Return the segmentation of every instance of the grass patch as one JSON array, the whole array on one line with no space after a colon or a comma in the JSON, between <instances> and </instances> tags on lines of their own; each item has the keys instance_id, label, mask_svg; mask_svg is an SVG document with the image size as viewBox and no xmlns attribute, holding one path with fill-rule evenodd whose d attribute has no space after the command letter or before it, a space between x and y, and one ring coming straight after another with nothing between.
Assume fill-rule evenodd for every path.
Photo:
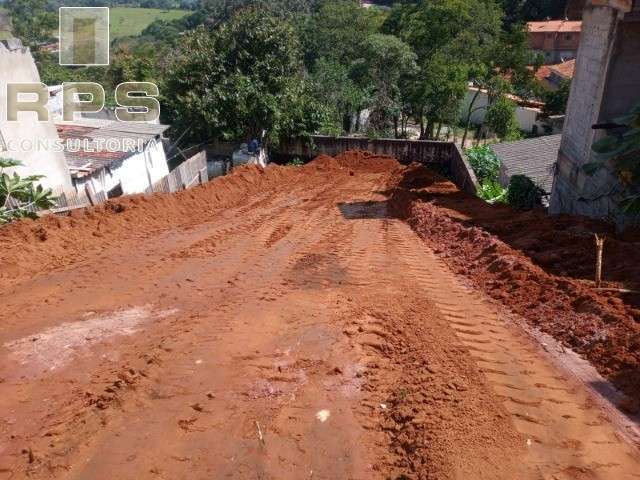
<instances>
[{"instance_id":1,"label":"grass patch","mask_svg":"<svg viewBox=\"0 0 640 480\"><path fill-rule=\"evenodd\" d=\"M133 36L139 35L144 29L154 21L159 19L164 20L172 20L181 18L192 12L188 10L171 10L150 8L116 7L110 9L110 31L111 40L122 37Z\"/></svg>"}]
</instances>

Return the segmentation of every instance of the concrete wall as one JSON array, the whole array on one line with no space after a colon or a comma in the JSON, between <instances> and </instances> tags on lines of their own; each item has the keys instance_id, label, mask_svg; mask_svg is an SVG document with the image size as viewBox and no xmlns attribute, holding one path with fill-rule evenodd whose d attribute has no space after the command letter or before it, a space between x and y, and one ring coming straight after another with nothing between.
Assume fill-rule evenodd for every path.
<instances>
[{"instance_id":1,"label":"concrete wall","mask_svg":"<svg viewBox=\"0 0 640 480\"><path fill-rule=\"evenodd\" d=\"M9 123L6 119L6 83L11 82L39 82L40 78L34 61L28 48L15 45L8 47L6 42L0 42L0 157L18 159L26 165L15 169L21 175L46 175L40 183L48 187L57 187L68 191L72 188L70 175L62 152L55 152L51 149L40 149L30 148L26 142L35 142L39 140L49 140L54 143L58 138L57 131L52 121L46 122L38 122L35 113L20 113L17 121ZM5 151L7 147L13 151Z\"/></svg>"},{"instance_id":2,"label":"concrete wall","mask_svg":"<svg viewBox=\"0 0 640 480\"><path fill-rule=\"evenodd\" d=\"M472 194L476 193L478 185L477 180L470 166L458 146L451 142L426 141L393 139L377 139L345 137L312 136L314 147L310 147L301 140L293 140L279 149L279 153L288 157L298 157L310 159L320 154L333 156L351 150L360 150L393 157L405 164L417 162L433 167L438 171L447 172L453 181L463 190Z\"/></svg>"},{"instance_id":3,"label":"concrete wall","mask_svg":"<svg viewBox=\"0 0 640 480\"><path fill-rule=\"evenodd\" d=\"M583 15L582 41L576 64L576 69L568 105L562 141L559 154L550 206L550 213L568 213L608 218L621 224L638 221L622 216L617 203L622 187L614 173L607 169L602 169L593 176L586 175L583 170L584 165L594 160L591 149L594 142L603 136L605 132L593 130L592 125L601 122L609 122L628 111L632 105L640 102L640 12L626 13L612 7L587 5Z\"/></svg>"}]
</instances>

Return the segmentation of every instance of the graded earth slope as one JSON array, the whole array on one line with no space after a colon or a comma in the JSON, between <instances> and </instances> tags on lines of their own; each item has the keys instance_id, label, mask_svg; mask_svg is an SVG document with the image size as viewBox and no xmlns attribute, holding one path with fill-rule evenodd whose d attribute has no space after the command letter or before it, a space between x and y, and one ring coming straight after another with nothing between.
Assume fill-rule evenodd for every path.
<instances>
[{"instance_id":1,"label":"graded earth slope","mask_svg":"<svg viewBox=\"0 0 640 480\"><path fill-rule=\"evenodd\" d=\"M427 217L416 215L416 174L389 158L350 152L335 159L323 157L301 168L242 168L231 175L179 194L127 198L66 217L27 221L1 229L0 396L0 479L34 478L69 479L345 479L640 479L640 455L581 383L555 365L541 346L512 320L509 312L439 258L444 250L422 241Z\"/></svg>"}]
</instances>

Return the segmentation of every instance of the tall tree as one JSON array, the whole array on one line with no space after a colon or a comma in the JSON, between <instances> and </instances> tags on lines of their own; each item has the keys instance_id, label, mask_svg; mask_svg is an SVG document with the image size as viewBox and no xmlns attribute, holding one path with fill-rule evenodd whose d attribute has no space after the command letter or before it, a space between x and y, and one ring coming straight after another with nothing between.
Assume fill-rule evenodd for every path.
<instances>
[{"instance_id":1,"label":"tall tree","mask_svg":"<svg viewBox=\"0 0 640 480\"><path fill-rule=\"evenodd\" d=\"M248 8L235 13L228 22L222 24L211 30L201 27L185 37L183 44L175 52L175 56L168 66L162 91L164 95L163 108L165 119L173 123L175 129L188 131L187 136L195 141L206 141L213 138L235 139L240 140L265 135L265 140L273 139L272 135L279 130L278 122L285 117L284 109L291 104L291 93L301 81L301 59L298 41L291 25L262 9Z\"/></svg>"},{"instance_id":2,"label":"tall tree","mask_svg":"<svg viewBox=\"0 0 640 480\"><path fill-rule=\"evenodd\" d=\"M371 108L370 124L373 129L380 133L388 133L393 126L396 136L398 136L398 124L402 111L402 93L401 83L406 77L414 74L416 70L416 56L411 47L395 36L382 34L374 34L365 39L362 66L364 70L364 74L373 87L373 96Z\"/></svg>"},{"instance_id":3,"label":"tall tree","mask_svg":"<svg viewBox=\"0 0 640 480\"><path fill-rule=\"evenodd\" d=\"M57 14L46 10L47 0L9 0L6 5L11 17L13 34L20 39L27 45L34 45L52 38L53 32L57 27Z\"/></svg>"}]
</instances>

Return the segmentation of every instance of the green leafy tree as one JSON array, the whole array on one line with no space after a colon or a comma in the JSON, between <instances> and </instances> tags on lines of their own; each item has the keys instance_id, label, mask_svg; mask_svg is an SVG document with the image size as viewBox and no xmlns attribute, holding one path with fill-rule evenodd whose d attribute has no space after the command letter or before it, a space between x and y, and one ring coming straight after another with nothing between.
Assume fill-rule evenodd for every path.
<instances>
[{"instance_id":1,"label":"green leafy tree","mask_svg":"<svg viewBox=\"0 0 640 480\"><path fill-rule=\"evenodd\" d=\"M371 127L378 132L388 132L393 126L398 137L398 121L402 112L402 93L401 82L416 71L416 56L409 45L393 35L373 34L366 39L364 46L362 65L364 76L373 87L370 122Z\"/></svg>"},{"instance_id":2,"label":"green leafy tree","mask_svg":"<svg viewBox=\"0 0 640 480\"><path fill-rule=\"evenodd\" d=\"M556 91L545 91L542 96L545 104L543 108L543 115L547 117L553 115L565 114L571 87L571 80L563 80Z\"/></svg>"},{"instance_id":3,"label":"green leafy tree","mask_svg":"<svg viewBox=\"0 0 640 480\"><path fill-rule=\"evenodd\" d=\"M329 58L343 65L350 67L354 61L362 57L365 39L370 35L378 32L384 18L381 13L371 9L363 9L357 0L323 0L315 12L303 21L299 27L304 51L305 63L310 70L319 58Z\"/></svg>"},{"instance_id":4,"label":"green leafy tree","mask_svg":"<svg viewBox=\"0 0 640 480\"><path fill-rule=\"evenodd\" d=\"M34 45L52 38L52 32L57 28L58 22L57 14L51 11L46 10L47 0L9 0L6 5L11 17L13 34L20 39L27 45Z\"/></svg>"},{"instance_id":5,"label":"green leafy tree","mask_svg":"<svg viewBox=\"0 0 640 480\"><path fill-rule=\"evenodd\" d=\"M490 129L502 140L514 140L520 138L518 123L515 112L516 104L511 100L504 96L500 96L494 103L490 105L487 111L485 122Z\"/></svg>"},{"instance_id":6,"label":"green leafy tree","mask_svg":"<svg viewBox=\"0 0 640 480\"><path fill-rule=\"evenodd\" d=\"M264 136L267 140L272 138L273 133L283 129L276 123L286 116L283 111L290 102L292 91L298 88L302 77L302 69L299 45L294 30L290 24L262 9L248 8L233 15L229 21L211 29L200 27L185 37L181 45L176 50L164 76L163 93L163 115L179 133L186 131L191 140L202 142L215 138L234 139L238 140Z\"/></svg>"},{"instance_id":7,"label":"green leafy tree","mask_svg":"<svg viewBox=\"0 0 640 480\"><path fill-rule=\"evenodd\" d=\"M310 87L314 98L329 109L329 117L321 132L327 134L332 133L339 134L343 132L350 132L352 119L355 115L369 104L372 93L372 88L359 86L351 77L351 69L335 60L328 58L321 58L316 63L310 78Z\"/></svg>"},{"instance_id":8,"label":"green leafy tree","mask_svg":"<svg viewBox=\"0 0 640 480\"><path fill-rule=\"evenodd\" d=\"M0 224L4 224L20 218L36 218L37 216L35 212L39 209L47 209L53 207L55 203L50 189L45 189L36 183L44 177L42 176L33 176L21 177L16 173L10 174L5 172L5 169L23 165L20 161L0 158Z\"/></svg>"}]
</instances>

